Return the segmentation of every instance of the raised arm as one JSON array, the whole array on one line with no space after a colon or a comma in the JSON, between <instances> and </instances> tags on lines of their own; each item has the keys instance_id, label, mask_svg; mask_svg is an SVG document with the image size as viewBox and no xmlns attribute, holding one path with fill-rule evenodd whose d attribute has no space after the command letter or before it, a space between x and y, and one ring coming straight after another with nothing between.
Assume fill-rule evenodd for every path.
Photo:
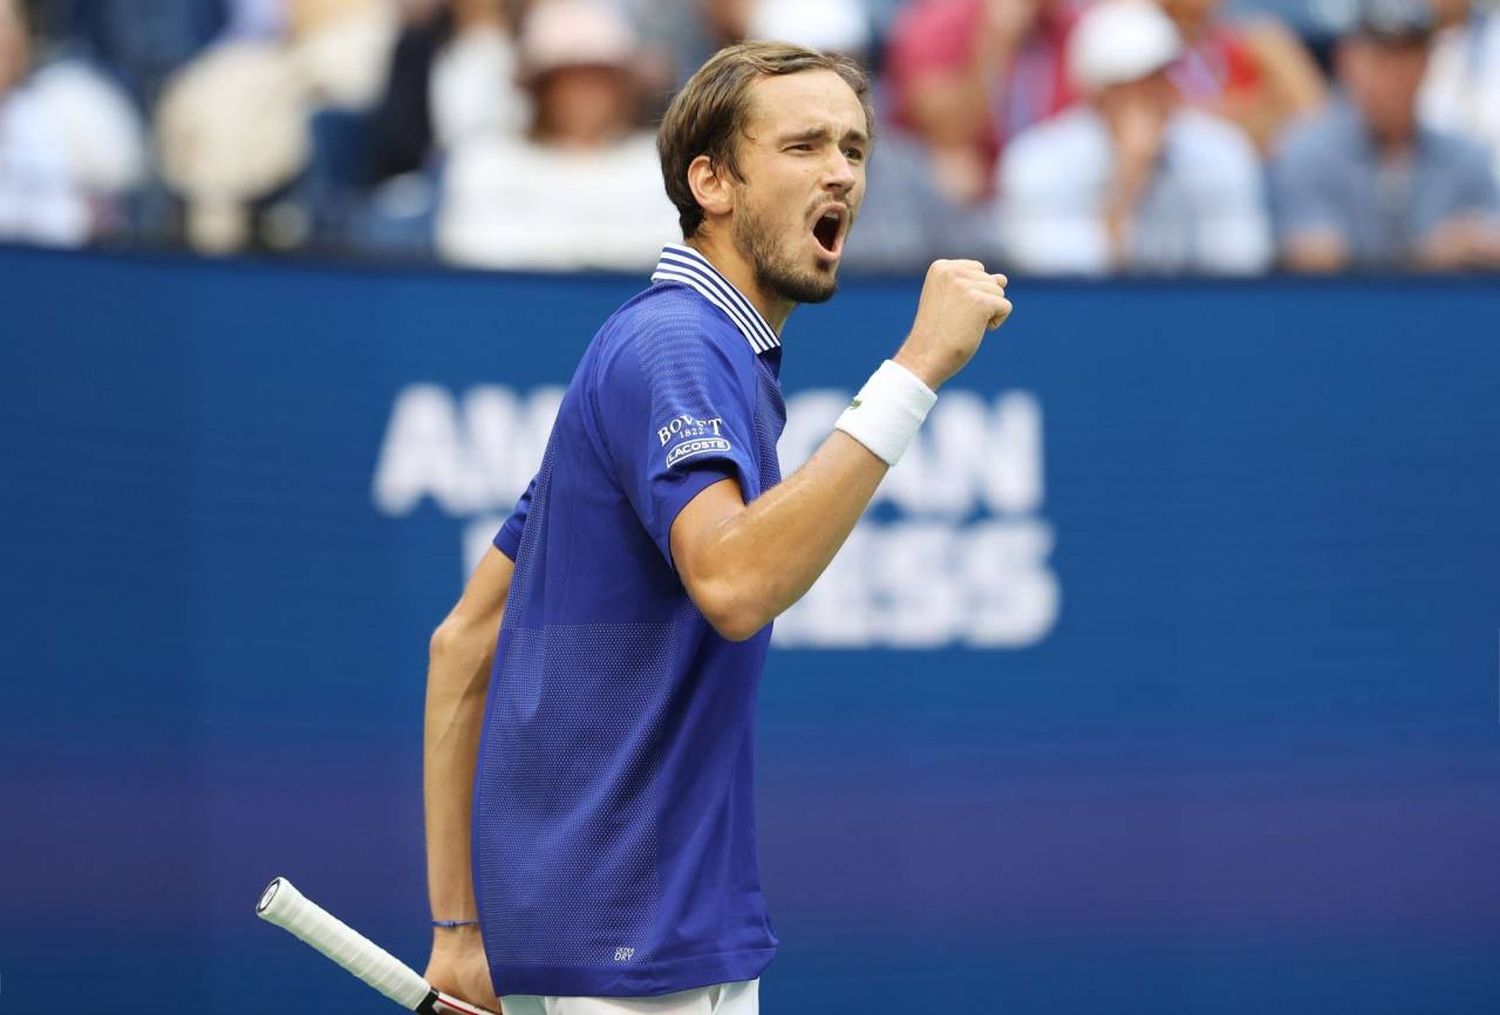
<instances>
[{"instance_id":1,"label":"raised arm","mask_svg":"<svg viewBox=\"0 0 1500 1015\"><path fill-rule=\"evenodd\" d=\"M492 546L472 575L458 603L435 630L430 645L424 728L424 802L430 904L434 920L471 921L477 918L471 866L471 810L477 752L486 694L501 621L515 567L511 559ZM425 976L435 987L498 1012L478 926L434 929L433 951Z\"/></svg>"},{"instance_id":2,"label":"raised arm","mask_svg":"<svg viewBox=\"0 0 1500 1015\"><path fill-rule=\"evenodd\" d=\"M673 561L690 596L719 633L732 641L749 638L799 599L824 571L857 522L889 468L888 460L842 430L832 433L803 467L747 506L738 483L731 478L707 487L683 508L672 525L670 536ZM939 261L929 270L912 333L894 359L914 380L909 383L935 391L972 358L987 328L998 327L1010 313L1003 276L990 275L975 261Z\"/></svg>"}]
</instances>

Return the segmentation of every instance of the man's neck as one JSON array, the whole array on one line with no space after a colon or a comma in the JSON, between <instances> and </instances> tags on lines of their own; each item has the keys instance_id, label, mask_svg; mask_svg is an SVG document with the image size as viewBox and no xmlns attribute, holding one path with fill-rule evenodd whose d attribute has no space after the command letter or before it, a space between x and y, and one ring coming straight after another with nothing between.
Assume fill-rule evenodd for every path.
<instances>
[{"instance_id":1,"label":"man's neck","mask_svg":"<svg viewBox=\"0 0 1500 1015\"><path fill-rule=\"evenodd\" d=\"M1383 161L1403 161L1411 157L1416 148L1416 130L1402 130L1384 134L1371 132L1377 151Z\"/></svg>"},{"instance_id":2,"label":"man's neck","mask_svg":"<svg viewBox=\"0 0 1500 1015\"><path fill-rule=\"evenodd\" d=\"M776 333L780 335L786 321L796 304L792 301L764 292L758 283L753 265L728 238L718 238L701 229L698 234L684 242L708 260L741 294L745 296Z\"/></svg>"},{"instance_id":3,"label":"man's neck","mask_svg":"<svg viewBox=\"0 0 1500 1015\"><path fill-rule=\"evenodd\" d=\"M1363 110L1359 110L1359 114L1370 142L1382 160L1397 160L1410 156L1418 146L1418 126L1415 116L1405 123L1397 122L1377 125Z\"/></svg>"}]
</instances>

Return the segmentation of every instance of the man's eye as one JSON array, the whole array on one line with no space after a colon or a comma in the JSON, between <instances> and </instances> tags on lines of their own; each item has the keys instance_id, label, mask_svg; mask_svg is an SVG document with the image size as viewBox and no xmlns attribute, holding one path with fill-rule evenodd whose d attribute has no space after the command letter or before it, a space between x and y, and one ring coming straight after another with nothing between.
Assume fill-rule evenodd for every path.
<instances>
[{"instance_id":1,"label":"man's eye","mask_svg":"<svg viewBox=\"0 0 1500 1015\"><path fill-rule=\"evenodd\" d=\"M864 152L859 149L851 149L845 151L846 157L852 162L859 162L863 160L864 156Z\"/></svg>"},{"instance_id":2,"label":"man's eye","mask_svg":"<svg viewBox=\"0 0 1500 1015\"><path fill-rule=\"evenodd\" d=\"M798 151L812 151L812 145L805 143L799 143L790 146L789 150Z\"/></svg>"}]
</instances>

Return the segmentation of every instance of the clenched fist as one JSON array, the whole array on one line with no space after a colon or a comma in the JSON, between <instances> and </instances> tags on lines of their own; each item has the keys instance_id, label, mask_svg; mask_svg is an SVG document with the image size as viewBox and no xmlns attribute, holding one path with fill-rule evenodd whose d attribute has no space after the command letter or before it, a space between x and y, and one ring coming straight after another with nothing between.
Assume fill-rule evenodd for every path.
<instances>
[{"instance_id":1,"label":"clenched fist","mask_svg":"<svg viewBox=\"0 0 1500 1015\"><path fill-rule=\"evenodd\" d=\"M969 260L938 260L931 265L926 277L912 331L894 359L935 390L961 370L977 351L986 331L999 327L1010 315L1012 306L1005 293L1006 276L988 273L981 262Z\"/></svg>"}]
</instances>

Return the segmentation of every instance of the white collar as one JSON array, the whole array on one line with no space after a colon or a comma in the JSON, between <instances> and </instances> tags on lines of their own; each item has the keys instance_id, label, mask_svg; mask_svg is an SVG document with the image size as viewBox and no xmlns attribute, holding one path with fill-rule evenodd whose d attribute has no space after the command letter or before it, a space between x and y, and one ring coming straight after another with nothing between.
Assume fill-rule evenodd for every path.
<instances>
[{"instance_id":1,"label":"white collar","mask_svg":"<svg viewBox=\"0 0 1500 1015\"><path fill-rule=\"evenodd\" d=\"M689 286L725 313L741 332L758 355L781 345L779 337L749 300L698 251L685 245L667 244L663 249L650 281L680 283Z\"/></svg>"}]
</instances>

